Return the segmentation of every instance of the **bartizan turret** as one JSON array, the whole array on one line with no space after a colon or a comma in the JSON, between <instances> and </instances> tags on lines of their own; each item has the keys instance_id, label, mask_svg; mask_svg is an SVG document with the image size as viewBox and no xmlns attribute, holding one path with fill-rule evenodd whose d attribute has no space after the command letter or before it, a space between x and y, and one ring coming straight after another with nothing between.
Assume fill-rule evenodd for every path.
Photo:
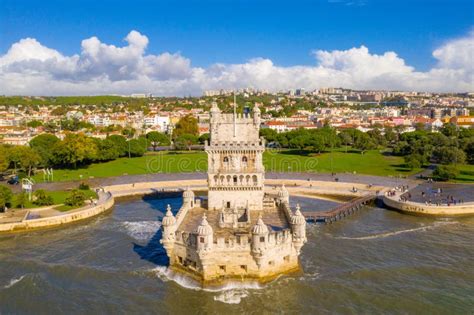
<instances>
[{"instance_id":1,"label":"bartizan turret","mask_svg":"<svg viewBox=\"0 0 474 315\"><path fill-rule=\"evenodd\" d=\"M198 226L195 231L197 238L197 252L203 252L208 251L212 249L213 241L213 230L209 223L208 223L206 214L204 214L202 218L201 222Z\"/></svg>"},{"instance_id":2,"label":"bartizan turret","mask_svg":"<svg viewBox=\"0 0 474 315\"><path fill-rule=\"evenodd\" d=\"M288 203L289 205L289 193L284 184L283 184L278 192L278 199L280 203Z\"/></svg>"},{"instance_id":3,"label":"bartizan turret","mask_svg":"<svg viewBox=\"0 0 474 315\"><path fill-rule=\"evenodd\" d=\"M300 253L301 249L306 242L306 222L305 218L301 213L299 204L296 205L296 210L294 216L293 214L290 221L293 238L293 244L298 254Z\"/></svg>"},{"instance_id":4,"label":"bartizan turret","mask_svg":"<svg viewBox=\"0 0 474 315\"><path fill-rule=\"evenodd\" d=\"M171 211L171 207L168 203L166 213L162 220L162 229L163 231L162 238L160 241L166 251L168 256L171 258L170 254L171 254L174 246L175 238L175 233L177 228L176 223L176 219L172 213Z\"/></svg>"},{"instance_id":5,"label":"bartizan turret","mask_svg":"<svg viewBox=\"0 0 474 315\"><path fill-rule=\"evenodd\" d=\"M252 229L252 244L251 242L252 250L252 254L257 264L258 268L262 267L264 260L265 252L266 248L266 244L268 240L268 228L263 221L262 217L260 215L256 222Z\"/></svg>"},{"instance_id":6,"label":"bartizan turret","mask_svg":"<svg viewBox=\"0 0 474 315\"><path fill-rule=\"evenodd\" d=\"M183 207L193 208L194 206L195 199L195 195L193 191L191 189L190 191L189 185L186 190L183 193Z\"/></svg>"},{"instance_id":7,"label":"bartizan turret","mask_svg":"<svg viewBox=\"0 0 474 315\"><path fill-rule=\"evenodd\" d=\"M261 113L259 108L256 104L253 109L253 119L254 125L258 126L259 127L261 123Z\"/></svg>"}]
</instances>

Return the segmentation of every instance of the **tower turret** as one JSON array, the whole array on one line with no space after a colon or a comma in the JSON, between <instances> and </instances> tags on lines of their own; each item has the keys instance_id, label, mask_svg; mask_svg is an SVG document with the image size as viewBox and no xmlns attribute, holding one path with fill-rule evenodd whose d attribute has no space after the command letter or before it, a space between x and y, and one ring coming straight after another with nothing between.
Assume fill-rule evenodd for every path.
<instances>
[{"instance_id":1,"label":"tower turret","mask_svg":"<svg viewBox=\"0 0 474 315\"><path fill-rule=\"evenodd\" d=\"M168 257L171 252L171 251L174 245L175 240L176 224L176 219L172 213L171 211L171 207L168 203L166 213L162 220L162 238L160 242L166 250Z\"/></svg>"},{"instance_id":2,"label":"tower turret","mask_svg":"<svg viewBox=\"0 0 474 315\"><path fill-rule=\"evenodd\" d=\"M283 184L278 192L278 198L280 202L281 203L289 203L289 193L284 184Z\"/></svg>"},{"instance_id":3,"label":"tower turret","mask_svg":"<svg viewBox=\"0 0 474 315\"><path fill-rule=\"evenodd\" d=\"M218 130L218 124L220 119L221 113L219 108L216 102L213 102L210 111L210 133L211 137L210 141L213 141L212 136L214 135L215 139L216 138Z\"/></svg>"},{"instance_id":4,"label":"tower turret","mask_svg":"<svg viewBox=\"0 0 474 315\"><path fill-rule=\"evenodd\" d=\"M301 213L299 204L297 204L295 214L291 216L290 224L293 236L293 243L298 254L299 254L302 247L306 242L306 222L305 218Z\"/></svg>"},{"instance_id":5,"label":"tower turret","mask_svg":"<svg viewBox=\"0 0 474 315\"><path fill-rule=\"evenodd\" d=\"M256 104L253 109L253 121L255 126L259 127L261 123L261 112L258 106Z\"/></svg>"},{"instance_id":6,"label":"tower turret","mask_svg":"<svg viewBox=\"0 0 474 315\"><path fill-rule=\"evenodd\" d=\"M194 207L195 195L193 191L191 190L190 189L189 185L183 193L183 206L188 206L186 207L192 208Z\"/></svg>"},{"instance_id":7,"label":"tower turret","mask_svg":"<svg viewBox=\"0 0 474 315\"><path fill-rule=\"evenodd\" d=\"M264 259L265 249L266 249L266 245L268 234L268 228L263 221L261 214L257 221L252 230L252 254L255 259L258 266L260 268Z\"/></svg>"},{"instance_id":8,"label":"tower turret","mask_svg":"<svg viewBox=\"0 0 474 315\"><path fill-rule=\"evenodd\" d=\"M213 230L211 226L208 222L207 219L206 214L203 214L203 216L200 225L196 228L195 232L197 236L197 248L198 252L202 251L206 251L212 248L213 242Z\"/></svg>"}]
</instances>

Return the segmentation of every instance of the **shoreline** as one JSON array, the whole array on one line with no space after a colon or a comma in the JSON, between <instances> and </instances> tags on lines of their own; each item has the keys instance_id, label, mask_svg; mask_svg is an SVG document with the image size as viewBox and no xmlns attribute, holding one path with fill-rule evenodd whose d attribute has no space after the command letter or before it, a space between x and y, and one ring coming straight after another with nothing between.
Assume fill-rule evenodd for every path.
<instances>
[{"instance_id":1,"label":"shoreline","mask_svg":"<svg viewBox=\"0 0 474 315\"><path fill-rule=\"evenodd\" d=\"M459 205L447 207L441 206L429 206L416 202L406 202L396 201L401 194L397 194L394 198L387 197L386 192L393 188L392 184L396 183L409 184L412 189L417 187L421 182L408 179L383 178L370 176L346 174L340 181L334 181L332 176L328 175L299 173L293 173L294 177L290 177L286 174L271 174L265 181L265 192L272 194L276 188L284 184L292 196L321 199L340 203L344 203L368 193L380 192L380 198L386 207L405 213L440 217L445 216L468 216L474 214L474 201ZM107 185L96 187L103 191L100 195L97 205L84 207L71 210L62 214L28 220L28 214L39 210L35 209L28 210L23 218L14 222L1 223L0 217L0 235L56 228L78 222L95 217L112 209L116 199L124 199L159 193L169 193L178 194L186 187L201 191L207 191L207 181L196 174L178 174L181 176L171 176L171 180L166 176L157 180L141 181ZM136 178L126 176L125 181ZM140 176L141 180L147 179ZM104 199L105 195L109 196Z\"/></svg>"}]
</instances>

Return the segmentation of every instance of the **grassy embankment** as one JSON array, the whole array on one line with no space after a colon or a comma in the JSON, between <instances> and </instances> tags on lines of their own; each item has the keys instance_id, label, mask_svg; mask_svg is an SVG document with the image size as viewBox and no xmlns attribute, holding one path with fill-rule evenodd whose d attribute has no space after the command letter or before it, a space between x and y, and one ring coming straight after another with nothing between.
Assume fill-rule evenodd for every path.
<instances>
[{"instance_id":1,"label":"grassy embankment","mask_svg":"<svg viewBox=\"0 0 474 315\"><path fill-rule=\"evenodd\" d=\"M335 150L331 153L327 152L320 154L309 154L302 152L284 150L282 151L267 151L264 155L264 163L266 171L289 172L307 172L330 173L355 172L359 174L386 176L407 176L420 171L405 169L403 158L399 157L386 155L376 150L369 151L364 154L357 152L344 152L344 150ZM145 174L161 173L193 172L200 171L205 172L207 168L207 158L205 152L160 152L153 154L148 154L142 157L134 158L122 158L105 163L93 164L76 169L59 169L54 171L54 181L86 180L90 178ZM43 176L39 174L34 177L37 182L43 182Z\"/></svg>"},{"instance_id":2,"label":"grassy embankment","mask_svg":"<svg viewBox=\"0 0 474 315\"><path fill-rule=\"evenodd\" d=\"M456 182L463 182L467 183L470 182L474 182L474 165L459 165L458 168L460 171L460 173L456 179Z\"/></svg>"},{"instance_id":3,"label":"grassy embankment","mask_svg":"<svg viewBox=\"0 0 474 315\"><path fill-rule=\"evenodd\" d=\"M67 211L78 207L64 205L64 203L70 192L70 191L61 190L59 191L47 191L46 194L52 197L54 206L55 205L54 209L61 211ZM79 190L84 193L86 197L86 200L91 198L97 198L97 194L92 190ZM45 207L41 206L35 204L28 200L23 208L32 208ZM18 198L19 194L14 194L12 202L13 207L20 208L18 204Z\"/></svg>"}]
</instances>

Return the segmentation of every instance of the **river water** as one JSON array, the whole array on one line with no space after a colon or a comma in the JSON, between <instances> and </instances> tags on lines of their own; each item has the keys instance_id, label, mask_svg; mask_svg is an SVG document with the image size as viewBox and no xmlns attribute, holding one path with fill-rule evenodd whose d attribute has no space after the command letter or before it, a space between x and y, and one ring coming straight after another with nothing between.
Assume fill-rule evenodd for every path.
<instances>
[{"instance_id":1,"label":"river water","mask_svg":"<svg viewBox=\"0 0 474 315\"><path fill-rule=\"evenodd\" d=\"M166 261L164 253L159 244L159 219L168 202L176 211L181 203L181 198L120 200L111 213L81 224L61 229L0 238L0 314L143 314L154 313L177 314L243 314L282 313L317 314L321 313L360 314L388 313L395 314L472 314L474 307L474 218L436 219L409 216L369 206L349 218L331 225L309 225L307 229L308 239L301 257L304 273L282 277L264 286L253 284L245 286L231 285L220 291L205 291L195 288L193 283L186 279L169 274L163 265ZM303 210L308 208L325 210L334 206L333 202L293 198L293 202L301 202Z\"/></svg>"}]
</instances>

